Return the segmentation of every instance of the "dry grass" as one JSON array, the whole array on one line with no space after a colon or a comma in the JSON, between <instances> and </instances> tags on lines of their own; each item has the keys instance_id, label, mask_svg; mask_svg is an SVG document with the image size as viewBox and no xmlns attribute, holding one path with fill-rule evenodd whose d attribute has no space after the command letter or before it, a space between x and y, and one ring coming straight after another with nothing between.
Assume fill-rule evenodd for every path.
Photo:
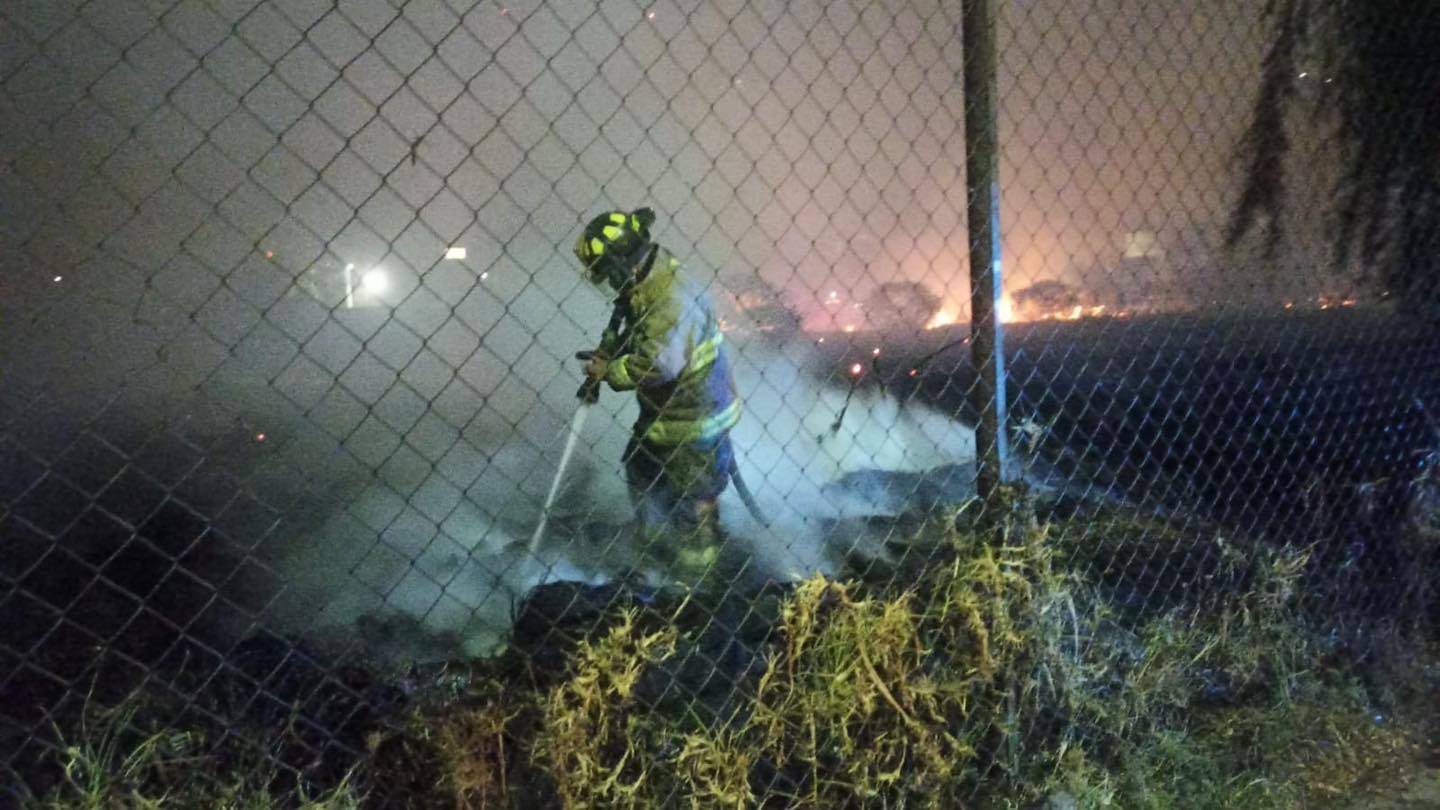
<instances>
[{"instance_id":1,"label":"dry grass","mask_svg":"<svg viewBox=\"0 0 1440 810\"><path fill-rule=\"evenodd\" d=\"M635 611L629 609L599 643L584 642L579 649L571 679L554 689L544 700L543 722L532 752L551 773L565 807L651 807L655 778L654 757L644 719L634 703L636 686L645 669L674 653L677 632L673 627L649 634L638 629Z\"/></svg>"},{"instance_id":2,"label":"dry grass","mask_svg":"<svg viewBox=\"0 0 1440 810\"><path fill-rule=\"evenodd\" d=\"M1373 722L1375 694L1336 662L1327 638L1308 622L1302 601L1311 559L1296 548L1246 548L1147 519L1111 515L1106 536L1016 518L1000 542L983 542L974 531L949 531L934 565L903 588L886 588L814 577L787 595L759 671L741 684L740 710L709 722L652 707L641 684L665 682L696 633L677 610L669 619L624 608L577 649L565 679L542 690L481 676L455 700L414 715L410 724L374 748L407 752L373 764L367 785L386 780L385 769L434 774L433 790L410 806L476 808L527 806L547 795L567 808L934 807L1035 807L1049 801L1077 808L1297 808L1348 793L1382 762L1410 744L1403 728ZM73 749L65 797L45 806L55 810L131 806L168 797L134 788L197 757L192 739L161 735L124 748L98 736L96 748ZM1144 611L1113 609L1110 596L1127 578L1175 563L1155 554L1126 570L1097 568L1123 542L1159 537L1187 556L1205 549L1209 592ZM358 807L357 793L344 786L329 796L276 801L260 790L205 793L209 807ZM106 804L105 796L137 797L128 805Z\"/></svg>"}]
</instances>

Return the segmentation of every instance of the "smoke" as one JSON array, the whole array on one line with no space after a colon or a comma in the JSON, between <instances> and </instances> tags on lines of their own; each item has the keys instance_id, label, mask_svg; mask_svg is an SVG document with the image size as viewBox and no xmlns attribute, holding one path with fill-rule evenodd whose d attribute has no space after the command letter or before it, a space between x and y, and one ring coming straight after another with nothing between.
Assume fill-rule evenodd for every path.
<instances>
[{"instance_id":1,"label":"smoke","mask_svg":"<svg viewBox=\"0 0 1440 810\"><path fill-rule=\"evenodd\" d=\"M577 456L566 475L545 539L534 556L526 548L559 457L573 396L554 385L529 405L530 415L506 433L469 433L483 468L464 494L433 472L406 498L378 480L356 490L329 517L297 535L271 564L290 585L268 614L275 627L336 650L362 648L367 655L393 660L487 654L502 646L517 602L528 590L551 580L606 582L637 564L631 536L633 513L623 480L621 457L635 412L632 396L607 392L586 423ZM735 353L736 382L745 404L745 417L733 434L739 467L770 524L764 527L751 516L732 487L721 499L722 526L765 575L780 578L833 570L835 560L862 532L863 518L904 509L906 499L884 491L886 480L904 480L912 493L916 474L963 467L973 458L973 432L928 407L851 386L819 369L806 340L780 347L740 346ZM448 488L453 498L431 503L433 491ZM842 408L846 414L838 429L832 429Z\"/></svg>"}]
</instances>

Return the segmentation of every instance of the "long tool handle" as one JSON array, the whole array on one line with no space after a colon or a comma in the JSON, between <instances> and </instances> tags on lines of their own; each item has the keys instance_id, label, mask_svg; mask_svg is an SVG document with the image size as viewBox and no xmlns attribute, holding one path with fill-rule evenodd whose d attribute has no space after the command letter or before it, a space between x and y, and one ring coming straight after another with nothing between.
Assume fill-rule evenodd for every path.
<instances>
[{"instance_id":1,"label":"long tool handle","mask_svg":"<svg viewBox=\"0 0 1440 810\"><path fill-rule=\"evenodd\" d=\"M557 498L561 484L590 409L590 404L584 403L576 410L557 470L543 506L540 519L529 542L529 550L532 555L536 553L546 528L551 510Z\"/></svg>"}]
</instances>

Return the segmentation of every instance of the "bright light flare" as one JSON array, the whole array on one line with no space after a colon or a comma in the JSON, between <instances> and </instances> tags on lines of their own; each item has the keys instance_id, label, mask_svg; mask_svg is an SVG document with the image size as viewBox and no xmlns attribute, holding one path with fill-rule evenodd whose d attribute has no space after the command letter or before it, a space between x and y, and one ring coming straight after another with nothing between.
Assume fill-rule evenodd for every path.
<instances>
[{"instance_id":1,"label":"bright light flare","mask_svg":"<svg viewBox=\"0 0 1440 810\"><path fill-rule=\"evenodd\" d=\"M855 363L850 366L850 372L853 377L859 377L863 372L863 365L858 362Z\"/></svg>"},{"instance_id":2,"label":"bright light flare","mask_svg":"<svg viewBox=\"0 0 1440 810\"><path fill-rule=\"evenodd\" d=\"M388 276L383 272L379 270L371 270L362 277L362 286L369 294L376 295L382 294L389 289L390 283Z\"/></svg>"},{"instance_id":3,"label":"bright light flare","mask_svg":"<svg viewBox=\"0 0 1440 810\"><path fill-rule=\"evenodd\" d=\"M958 312L956 309L947 307L942 309L933 316L924 328L928 330L938 329L956 324L958 321Z\"/></svg>"}]
</instances>

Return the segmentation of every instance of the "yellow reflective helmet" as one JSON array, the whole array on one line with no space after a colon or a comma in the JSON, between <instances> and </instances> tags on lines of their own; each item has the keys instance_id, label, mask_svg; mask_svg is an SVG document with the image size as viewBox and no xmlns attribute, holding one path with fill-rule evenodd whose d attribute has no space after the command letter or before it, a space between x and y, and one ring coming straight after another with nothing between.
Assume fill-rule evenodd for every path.
<instances>
[{"instance_id":1,"label":"yellow reflective helmet","mask_svg":"<svg viewBox=\"0 0 1440 810\"><path fill-rule=\"evenodd\" d=\"M649 208L641 208L632 212L610 211L593 218L586 226L577 240L574 253L584 267L588 278L595 284L607 282L618 289L628 278L634 261L650 241L650 225L655 221L655 212Z\"/></svg>"}]
</instances>

